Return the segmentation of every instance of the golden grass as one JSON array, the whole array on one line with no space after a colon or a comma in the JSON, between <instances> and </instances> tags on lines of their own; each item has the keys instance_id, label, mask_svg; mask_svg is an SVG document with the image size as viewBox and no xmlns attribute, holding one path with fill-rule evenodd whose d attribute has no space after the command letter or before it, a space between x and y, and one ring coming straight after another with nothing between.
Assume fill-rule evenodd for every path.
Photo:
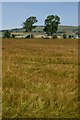
<instances>
[{"instance_id":1,"label":"golden grass","mask_svg":"<svg viewBox=\"0 0 80 120\"><path fill-rule=\"evenodd\" d=\"M9 39L3 39L2 41L3 45L2 47L3 61L3 65L2 63L3 69L2 68L3 80L2 79L3 86L3 105L2 103L3 110L3 114L2 114L4 118L26 118L30 117L45 118L43 117L50 118L58 118L56 117L63 118L73 118L78 117L78 65L78 40L74 40L65 39L67 40L59 39Z\"/></svg>"}]
</instances>

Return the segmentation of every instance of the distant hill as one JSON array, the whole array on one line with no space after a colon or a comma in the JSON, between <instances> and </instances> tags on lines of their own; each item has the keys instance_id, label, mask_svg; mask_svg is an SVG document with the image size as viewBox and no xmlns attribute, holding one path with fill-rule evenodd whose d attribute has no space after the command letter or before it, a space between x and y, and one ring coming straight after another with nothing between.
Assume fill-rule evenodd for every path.
<instances>
[{"instance_id":1,"label":"distant hill","mask_svg":"<svg viewBox=\"0 0 80 120\"><path fill-rule=\"evenodd\" d=\"M79 33L80 31L80 27L76 26L69 26L63 25L59 25L58 30L57 32L60 33L70 33L68 34L73 33ZM37 26L31 31L37 33L38 32L39 33L43 33L44 26ZM9 29L10 32L25 32L25 29L21 28L16 28L12 29ZM1 32L3 33L7 30L3 30L1 31L0 29L0 36L2 36Z\"/></svg>"},{"instance_id":2,"label":"distant hill","mask_svg":"<svg viewBox=\"0 0 80 120\"><path fill-rule=\"evenodd\" d=\"M63 25L59 25L58 31L63 32L77 32L78 30L78 26L69 26ZM31 31L38 32L36 31L40 32L43 32L44 26L37 26ZM26 31L22 28L15 28L13 29L8 29L12 32L15 32L13 31L18 32L24 31L22 32ZM2 30L2 32L6 31L7 30ZM1 29L0 31L1 33Z\"/></svg>"},{"instance_id":3,"label":"distant hill","mask_svg":"<svg viewBox=\"0 0 80 120\"><path fill-rule=\"evenodd\" d=\"M66 26L60 25L58 31L71 32L78 32L78 26Z\"/></svg>"},{"instance_id":4,"label":"distant hill","mask_svg":"<svg viewBox=\"0 0 80 120\"><path fill-rule=\"evenodd\" d=\"M58 29L58 32L78 32L78 26L68 26L60 25ZM31 31L34 32L43 32L44 26L37 26ZM19 32L23 31L22 32L26 31L22 28L18 28L14 29L11 29L11 31Z\"/></svg>"}]
</instances>

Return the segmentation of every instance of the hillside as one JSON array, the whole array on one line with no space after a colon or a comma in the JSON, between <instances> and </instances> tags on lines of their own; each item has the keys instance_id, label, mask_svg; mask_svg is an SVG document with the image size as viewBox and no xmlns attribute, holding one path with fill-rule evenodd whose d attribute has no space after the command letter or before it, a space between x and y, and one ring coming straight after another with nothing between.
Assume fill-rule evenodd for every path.
<instances>
[{"instance_id":1,"label":"hillside","mask_svg":"<svg viewBox=\"0 0 80 120\"><path fill-rule=\"evenodd\" d=\"M59 25L59 27L58 31L65 32L63 31L68 32L77 32L78 30L78 26L69 26L63 25ZM44 26L35 26L37 27L32 30L32 31L37 32L35 31L43 32ZM15 32L13 31L19 32L24 31L22 32L26 31L22 28L16 28L12 29L8 29L12 32ZM7 30L2 30L3 32ZM1 32L1 31L0 30L0 32Z\"/></svg>"},{"instance_id":2,"label":"hillside","mask_svg":"<svg viewBox=\"0 0 80 120\"><path fill-rule=\"evenodd\" d=\"M79 32L79 30L78 26L71 26L59 25L58 30L59 31L57 31L60 35L64 33L71 34L75 34ZM46 33L43 33L44 26L36 26L32 31L31 33L34 34L38 34L36 33L41 34L42 34L42 35ZM10 30L11 34L12 33L19 34L17 33L21 34L25 32L25 29L21 28L16 28L12 29L7 29ZM6 30L2 30L1 32L0 30L0 39L4 33ZM27 34L27 33L26 32L26 34Z\"/></svg>"},{"instance_id":3,"label":"hillside","mask_svg":"<svg viewBox=\"0 0 80 120\"><path fill-rule=\"evenodd\" d=\"M78 30L78 26L62 26L60 25L59 27L59 31L70 32L77 32Z\"/></svg>"},{"instance_id":4,"label":"hillside","mask_svg":"<svg viewBox=\"0 0 80 120\"><path fill-rule=\"evenodd\" d=\"M60 25L58 29L59 32L68 32L66 33L71 32L77 32L78 31L78 27L76 26L68 26ZM37 32L35 31L43 32L44 26L38 26L34 29L32 30L34 31Z\"/></svg>"}]
</instances>

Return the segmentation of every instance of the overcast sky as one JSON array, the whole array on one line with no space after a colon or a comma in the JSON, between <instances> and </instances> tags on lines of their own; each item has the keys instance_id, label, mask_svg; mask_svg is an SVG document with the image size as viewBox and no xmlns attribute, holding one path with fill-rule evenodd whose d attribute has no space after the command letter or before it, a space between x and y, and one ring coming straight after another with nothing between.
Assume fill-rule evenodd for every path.
<instances>
[{"instance_id":1,"label":"overcast sky","mask_svg":"<svg viewBox=\"0 0 80 120\"><path fill-rule=\"evenodd\" d=\"M78 25L78 3L76 2L2 2L2 29L13 28L18 27L22 27L22 23L30 16L36 16L38 20L37 26L38 25L43 25L44 23L45 17L46 19L47 15L56 15L60 16L61 20L61 24L64 25ZM1 16L1 11L0 14ZM1 19L0 22L1 24ZM47 0L49 1L51 0ZM1 3L0 5L1 7Z\"/></svg>"}]
</instances>

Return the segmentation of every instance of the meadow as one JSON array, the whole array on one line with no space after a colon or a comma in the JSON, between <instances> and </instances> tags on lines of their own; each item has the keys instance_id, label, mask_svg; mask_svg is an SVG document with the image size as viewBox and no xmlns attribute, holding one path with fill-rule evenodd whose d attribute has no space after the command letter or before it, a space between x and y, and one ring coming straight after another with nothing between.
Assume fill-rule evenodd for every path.
<instances>
[{"instance_id":1,"label":"meadow","mask_svg":"<svg viewBox=\"0 0 80 120\"><path fill-rule=\"evenodd\" d=\"M2 77L3 75L2 82L3 96L2 101L3 99L2 106L2 117L5 118L34 118L32 117L41 118L78 118L78 40L74 39L2 39L2 61L3 59L2 66Z\"/></svg>"}]
</instances>

